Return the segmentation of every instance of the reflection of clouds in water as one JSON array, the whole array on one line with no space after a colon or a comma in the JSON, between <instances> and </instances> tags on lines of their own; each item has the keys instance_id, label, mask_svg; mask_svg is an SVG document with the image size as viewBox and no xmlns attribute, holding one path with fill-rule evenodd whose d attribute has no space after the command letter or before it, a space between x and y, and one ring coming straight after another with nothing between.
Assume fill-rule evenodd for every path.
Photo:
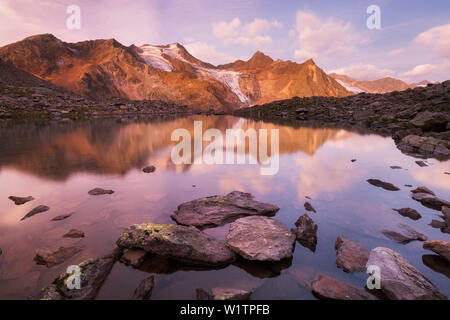
<instances>
[{"instance_id":1,"label":"reflection of clouds in water","mask_svg":"<svg viewBox=\"0 0 450 320\"><path fill-rule=\"evenodd\" d=\"M450 190L450 176L443 173L450 171L450 162L439 162L435 161L434 164L427 167L422 168L417 166L410 170L413 177L417 180L424 183L426 185L441 188L446 190Z\"/></svg>"},{"instance_id":2,"label":"reflection of clouds in water","mask_svg":"<svg viewBox=\"0 0 450 320\"><path fill-rule=\"evenodd\" d=\"M219 188L225 192L229 192L235 190L246 192L249 190L256 190L260 194L266 194L270 192L274 192L275 193L280 192L283 188L283 184L277 184L273 183L274 177L264 176L260 175L257 167L251 169L249 168L243 168L242 170L236 169L240 166L232 166L234 167L232 171L229 171L220 177L219 184Z\"/></svg>"},{"instance_id":3,"label":"reflection of clouds in water","mask_svg":"<svg viewBox=\"0 0 450 320\"><path fill-rule=\"evenodd\" d=\"M380 136L374 135L369 135L363 136L353 135L348 137L344 141L343 139L328 141L327 144L334 147L339 149L343 149L349 152L351 151L359 153L364 153L378 151L384 149L395 148L395 144L391 138L385 138Z\"/></svg>"},{"instance_id":4,"label":"reflection of clouds in water","mask_svg":"<svg viewBox=\"0 0 450 320\"><path fill-rule=\"evenodd\" d=\"M328 154L318 152L313 158L309 157L298 157L296 160L296 164L298 168L298 194L299 200L303 200L305 196L315 197L324 192L331 192L342 191L351 189L352 184L360 180L366 174L365 170L349 167L349 163L348 156L344 154L330 158Z\"/></svg>"}]
</instances>

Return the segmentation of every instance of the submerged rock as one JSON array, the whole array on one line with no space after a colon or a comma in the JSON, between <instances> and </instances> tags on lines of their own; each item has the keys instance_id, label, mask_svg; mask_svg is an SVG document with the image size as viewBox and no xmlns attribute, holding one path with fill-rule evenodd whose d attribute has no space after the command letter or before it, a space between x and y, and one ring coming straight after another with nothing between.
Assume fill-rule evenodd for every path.
<instances>
[{"instance_id":1,"label":"submerged rock","mask_svg":"<svg viewBox=\"0 0 450 320\"><path fill-rule=\"evenodd\" d=\"M62 215L52 218L51 221L61 221L66 219L72 216L75 213L69 213L71 214Z\"/></svg>"},{"instance_id":2,"label":"submerged rock","mask_svg":"<svg viewBox=\"0 0 450 320\"><path fill-rule=\"evenodd\" d=\"M147 166L149 167L145 167L142 171L145 173L152 173L156 171L156 167L154 166Z\"/></svg>"},{"instance_id":3,"label":"submerged rock","mask_svg":"<svg viewBox=\"0 0 450 320\"><path fill-rule=\"evenodd\" d=\"M21 220L22 221L33 216L47 211L51 209L49 207L44 205L41 205L33 209L24 216Z\"/></svg>"},{"instance_id":4,"label":"submerged rock","mask_svg":"<svg viewBox=\"0 0 450 320\"><path fill-rule=\"evenodd\" d=\"M175 221L182 225L201 227L212 227L219 226L245 216L259 215L270 216L274 216L279 209L279 207L273 204L256 201L251 193L246 193L235 191L225 196L214 196L195 200L181 204L172 216Z\"/></svg>"},{"instance_id":5,"label":"submerged rock","mask_svg":"<svg viewBox=\"0 0 450 320\"><path fill-rule=\"evenodd\" d=\"M415 189L410 191L413 193L424 193L429 194L435 196L435 193L433 191L428 188L424 186L420 186Z\"/></svg>"},{"instance_id":6,"label":"submerged rock","mask_svg":"<svg viewBox=\"0 0 450 320\"><path fill-rule=\"evenodd\" d=\"M412 198L417 201L421 202L421 204L429 208L440 211L442 210L442 207L450 207L450 202L444 200L427 193L412 193Z\"/></svg>"},{"instance_id":7,"label":"submerged rock","mask_svg":"<svg viewBox=\"0 0 450 320\"><path fill-rule=\"evenodd\" d=\"M84 232L80 230L75 229L71 229L70 231L63 235L63 237L68 238L84 238L85 236Z\"/></svg>"},{"instance_id":8,"label":"submerged rock","mask_svg":"<svg viewBox=\"0 0 450 320\"><path fill-rule=\"evenodd\" d=\"M283 259L292 257L296 237L287 228L282 222L271 218L260 216L251 216L249 217L241 218L232 223L227 238L227 244L232 250L247 260L266 261L270 261L275 262Z\"/></svg>"},{"instance_id":9,"label":"submerged rock","mask_svg":"<svg viewBox=\"0 0 450 320\"><path fill-rule=\"evenodd\" d=\"M337 239L335 243L335 248L337 252L336 264L346 272L352 273L355 272L362 272L366 270L366 264L368 260L369 254L368 250L362 246L349 239L348 239L341 235Z\"/></svg>"},{"instance_id":10,"label":"submerged rock","mask_svg":"<svg viewBox=\"0 0 450 320\"><path fill-rule=\"evenodd\" d=\"M429 250L430 250L436 253L448 262L450 263L450 242L447 242L435 240L429 240L431 241L426 241L423 246L424 249Z\"/></svg>"},{"instance_id":11,"label":"submerged rock","mask_svg":"<svg viewBox=\"0 0 450 320\"><path fill-rule=\"evenodd\" d=\"M422 255L422 262L429 268L436 272L440 273L444 275L448 278L450 279L450 263L441 257L437 255L432 254Z\"/></svg>"},{"instance_id":12,"label":"submerged rock","mask_svg":"<svg viewBox=\"0 0 450 320\"><path fill-rule=\"evenodd\" d=\"M249 300L252 292L244 290L231 288L224 288L218 287L214 288L209 292L201 288L196 289L197 300L220 300L224 301L233 300Z\"/></svg>"},{"instance_id":13,"label":"submerged rock","mask_svg":"<svg viewBox=\"0 0 450 320\"><path fill-rule=\"evenodd\" d=\"M428 167L428 165L423 161L422 161L418 160L420 161L415 161L416 164L421 167Z\"/></svg>"},{"instance_id":14,"label":"submerged rock","mask_svg":"<svg viewBox=\"0 0 450 320\"><path fill-rule=\"evenodd\" d=\"M320 274L318 278L311 283L311 288L313 293L317 298L327 300L376 300L375 297L364 290L342 282L335 279L326 275Z\"/></svg>"},{"instance_id":15,"label":"submerged rock","mask_svg":"<svg viewBox=\"0 0 450 320\"><path fill-rule=\"evenodd\" d=\"M145 260L147 256L147 254L144 250L140 249L130 249L125 252L119 260L129 266L131 266L135 268L139 267Z\"/></svg>"},{"instance_id":16,"label":"submerged rock","mask_svg":"<svg viewBox=\"0 0 450 320\"><path fill-rule=\"evenodd\" d=\"M34 299L41 300L94 300L98 292L109 274L114 264L119 258L121 254L121 250L117 248L111 253L101 258L89 259L78 265L80 269L80 289L75 289L71 290L67 288L68 281L71 274L65 273L62 274L55 279L52 284L42 290Z\"/></svg>"},{"instance_id":17,"label":"submerged rock","mask_svg":"<svg viewBox=\"0 0 450 320\"><path fill-rule=\"evenodd\" d=\"M306 214L304 214L296 221L295 226L296 224L296 229L292 229L292 231L295 235L297 240L304 246L314 252L315 252L317 243L317 233L318 227L316 223Z\"/></svg>"},{"instance_id":18,"label":"submerged rock","mask_svg":"<svg viewBox=\"0 0 450 320\"><path fill-rule=\"evenodd\" d=\"M26 203L34 200L35 199L31 196L27 197L22 197L10 196L9 199L13 201L16 205L22 205Z\"/></svg>"},{"instance_id":19,"label":"submerged rock","mask_svg":"<svg viewBox=\"0 0 450 320\"><path fill-rule=\"evenodd\" d=\"M394 170L399 170L403 168L400 166L390 166L390 168Z\"/></svg>"},{"instance_id":20,"label":"submerged rock","mask_svg":"<svg viewBox=\"0 0 450 320\"><path fill-rule=\"evenodd\" d=\"M96 188L89 191L88 194L93 196L104 195L109 194L109 195L114 193L114 191L112 190L107 190L100 188Z\"/></svg>"},{"instance_id":21,"label":"submerged rock","mask_svg":"<svg viewBox=\"0 0 450 320\"><path fill-rule=\"evenodd\" d=\"M142 249L147 252L164 257L189 264L211 266L217 266L232 263L235 259L235 254L223 243L193 227L165 224L143 223L145 224L135 225L128 227L117 241L117 245L121 248L126 249Z\"/></svg>"},{"instance_id":22,"label":"submerged rock","mask_svg":"<svg viewBox=\"0 0 450 320\"><path fill-rule=\"evenodd\" d=\"M50 248L41 248L36 250L36 255L34 259L38 265L45 265L49 268L60 264L83 250L86 246L74 246L70 247L61 247L55 250Z\"/></svg>"},{"instance_id":23,"label":"submerged rock","mask_svg":"<svg viewBox=\"0 0 450 320\"><path fill-rule=\"evenodd\" d=\"M417 231L411 227L405 224L401 223L400 223L397 230L382 230L381 232L387 237L396 242L403 244L405 244L415 240L421 241L425 241L429 238L423 234Z\"/></svg>"},{"instance_id":24,"label":"submerged rock","mask_svg":"<svg viewBox=\"0 0 450 320\"><path fill-rule=\"evenodd\" d=\"M148 300L151 298L152 290L153 290L155 281L154 280L154 276L150 276L139 283L133 294L130 298L130 300Z\"/></svg>"},{"instance_id":25,"label":"submerged rock","mask_svg":"<svg viewBox=\"0 0 450 320\"><path fill-rule=\"evenodd\" d=\"M374 265L379 267L381 272L381 290L388 299L395 300L444 300L448 298L443 294L424 276L414 267L398 253L388 248L378 247L370 251L369 259L366 266Z\"/></svg>"},{"instance_id":26,"label":"submerged rock","mask_svg":"<svg viewBox=\"0 0 450 320\"><path fill-rule=\"evenodd\" d=\"M400 190L399 188L394 185L390 183L386 182L376 179L368 179L367 182L374 186L383 188L384 189L390 191L396 191Z\"/></svg>"},{"instance_id":27,"label":"submerged rock","mask_svg":"<svg viewBox=\"0 0 450 320\"><path fill-rule=\"evenodd\" d=\"M304 207L306 210L312 212L316 213L316 211L312 205L308 202L305 202Z\"/></svg>"},{"instance_id":28,"label":"submerged rock","mask_svg":"<svg viewBox=\"0 0 450 320\"><path fill-rule=\"evenodd\" d=\"M407 217L413 220L417 220L421 218L422 217L415 209L409 208L402 208L400 209L393 209L393 210L398 212L401 215L405 217Z\"/></svg>"}]
</instances>

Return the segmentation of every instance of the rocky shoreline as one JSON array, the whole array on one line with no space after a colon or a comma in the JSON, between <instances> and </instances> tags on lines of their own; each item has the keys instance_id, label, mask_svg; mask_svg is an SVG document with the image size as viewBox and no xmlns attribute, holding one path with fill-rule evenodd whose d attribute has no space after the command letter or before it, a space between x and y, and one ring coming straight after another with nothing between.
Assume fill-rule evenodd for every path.
<instances>
[{"instance_id":1,"label":"rocky shoreline","mask_svg":"<svg viewBox=\"0 0 450 320\"><path fill-rule=\"evenodd\" d=\"M0 120L24 120L28 119L33 120L61 120L70 119L75 120L99 117L136 116L144 117L166 115L191 115L199 112L185 106L181 106L156 100L132 101L120 98L113 98L105 100L97 100L87 97L75 94L63 89L55 87L21 87L5 85L0 82Z\"/></svg>"},{"instance_id":2,"label":"rocky shoreline","mask_svg":"<svg viewBox=\"0 0 450 320\"><path fill-rule=\"evenodd\" d=\"M289 230L285 224L272 216L279 210L275 204L256 201L251 194L235 191L225 196L218 195L194 200L180 205L175 213L179 214L180 210L188 210L190 219L183 220L182 224L166 224L144 223L132 225L125 229L116 243L117 247L105 256L86 260L79 264L81 289L68 289L67 284L72 281L72 274L66 273L61 274L48 286L31 299L48 300L77 300L94 299L111 271L115 263L119 261L129 267L138 269L149 263L155 265L146 272L160 273L161 266L157 267L163 260L172 261L187 270L223 268L231 264L257 263L260 269L267 273L272 268L277 269L276 264L281 264L282 269L289 267L295 250L295 241L314 252L317 241L317 225L305 213L295 224L298 228ZM336 264L344 273L370 272L375 265L380 271L379 278L369 278L365 287L357 287L340 281L325 274L320 274L308 285L313 295L320 299L329 300L447 300L446 296L418 270L397 252L385 247L377 247L369 250L341 234L335 241ZM199 300L249 300L253 292L238 287L232 288L215 287L210 291L200 288L192 288ZM84 249L84 245L66 248L62 247L54 251L44 248L36 250L36 263L45 265L49 268L60 264ZM423 248L436 253L430 258L440 260L427 262L446 273L450 268L450 242L431 240L424 243ZM158 285L153 274L139 283L134 292L130 292L130 300L149 300L154 287ZM231 223L225 242L220 241L200 230L199 226L217 227L223 224L224 219ZM448 221L449 207L442 206L443 220ZM84 237L84 232L72 228L68 234ZM427 191L430 196L435 193L425 187L420 187L413 191ZM258 208L258 211L249 212L249 208ZM426 241L427 238L410 240ZM99 196L108 196L107 192Z\"/></svg>"},{"instance_id":3,"label":"rocky shoreline","mask_svg":"<svg viewBox=\"0 0 450 320\"><path fill-rule=\"evenodd\" d=\"M450 80L439 84L383 94L375 94L361 93L357 95L341 98L318 97L302 98L296 97L292 99L277 101L266 104L238 110L231 113L236 116L271 122L298 126L305 125L340 125L365 129L370 132L392 137L401 151L414 156L436 158L440 160L450 160Z\"/></svg>"}]
</instances>

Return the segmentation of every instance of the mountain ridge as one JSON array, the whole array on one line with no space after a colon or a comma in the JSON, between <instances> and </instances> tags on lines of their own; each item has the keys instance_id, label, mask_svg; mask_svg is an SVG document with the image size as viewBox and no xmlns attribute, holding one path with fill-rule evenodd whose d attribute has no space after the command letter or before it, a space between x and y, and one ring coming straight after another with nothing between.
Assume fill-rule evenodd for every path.
<instances>
[{"instance_id":1,"label":"mountain ridge","mask_svg":"<svg viewBox=\"0 0 450 320\"><path fill-rule=\"evenodd\" d=\"M32 36L0 48L0 59L21 70L77 93L98 99L118 97L134 100L159 100L203 109L230 110L279 99L317 95L334 96L346 96L350 94L346 89L310 61L300 64L289 61L275 60L258 50L248 61L237 60L228 66L214 66L191 55L185 47L178 43L163 45L124 46L115 39L90 40L74 43L67 43L50 34Z\"/></svg>"}]
</instances>

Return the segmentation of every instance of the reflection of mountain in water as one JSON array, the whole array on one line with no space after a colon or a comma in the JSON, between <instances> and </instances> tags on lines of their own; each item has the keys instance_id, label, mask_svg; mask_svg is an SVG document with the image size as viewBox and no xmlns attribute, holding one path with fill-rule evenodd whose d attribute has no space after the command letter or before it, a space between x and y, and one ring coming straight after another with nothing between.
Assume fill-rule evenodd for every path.
<instances>
[{"instance_id":1,"label":"reflection of mountain in water","mask_svg":"<svg viewBox=\"0 0 450 320\"><path fill-rule=\"evenodd\" d=\"M243 121L233 117L217 117L193 116L185 118L162 122L121 123L111 119L107 120L95 120L84 123L51 123L43 124L35 123L20 125L1 125L0 130L0 168L9 167L32 173L40 176L58 180L64 180L72 174L78 172L90 172L100 174L124 174L134 168L140 168L146 165L150 157L155 156L160 152L170 165L170 149L175 143L170 140L173 130L180 128L188 129L193 140L193 126L194 120L202 120L203 126L203 132L210 128L217 128L225 135L226 129L239 127L245 130L252 128L257 129L280 129L280 155L302 151L312 156L327 140L344 139L353 134L342 130L334 129L301 128L297 129L286 126L280 126L247 120Z\"/></svg>"}]
</instances>

